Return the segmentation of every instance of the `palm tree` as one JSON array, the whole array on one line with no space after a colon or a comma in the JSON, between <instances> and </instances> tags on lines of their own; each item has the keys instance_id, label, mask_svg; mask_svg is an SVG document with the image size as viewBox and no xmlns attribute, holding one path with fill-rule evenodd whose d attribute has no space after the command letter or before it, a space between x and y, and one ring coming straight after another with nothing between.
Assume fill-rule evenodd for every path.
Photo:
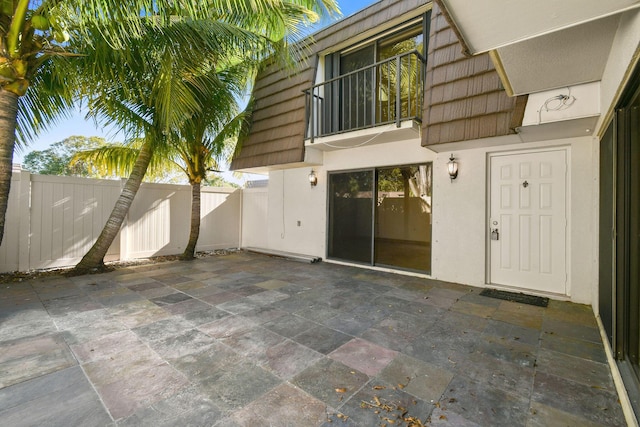
<instances>
[{"instance_id":1,"label":"palm tree","mask_svg":"<svg viewBox=\"0 0 640 427\"><path fill-rule=\"evenodd\" d=\"M129 41L125 49L114 49L96 33L91 48L84 57L73 61L79 67L74 74L84 76L82 85L86 90L90 115L105 124L116 124L128 134L144 139L131 174L102 232L93 246L76 267L73 275L102 267L104 256L119 230L153 156L168 153L168 149L178 141L181 127L188 121L209 109L202 100L208 100L218 87L220 72L238 67L247 71L256 69L261 61L268 57L291 59L285 52L297 52L289 49L284 37L301 23L316 19L318 15L310 8L327 7L337 10L334 0L281 2L271 0L253 1L249 6L242 2L230 2L236 9L204 19L186 19L177 15L172 17L165 28L149 25L144 36Z\"/></svg>"},{"instance_id":2,"label":"palm tree","mask_svg":"<svg viewBox=\"0 0 640 427\"><path fill-rule=\"evenodd\" d=\"M107 35L112 46L122 46L122 42L141 33L141 19L149 10L160 16L168 16L172 2L163 0L97 0L93 1L75 0L2 0L0 4L0 244L3 238L6 212L11 180L12 163L17 129L23 143L35 133L50 124L71 107L71 92L64 75L55 71L56 59L77 55L68 42L86 39L89 35L85 30L87 25L100 24L104 29L103 34ZM184 4L198 5L196 0Z\"/></svg>"},{"instance_id":3,"label":"palm tree","mask_svg":"<svg viewBox=\"0 0 640 427\"><path fill-rule=\"evenodd\" d=\"M96 35L95 28L100 28L99 36L107 41L110 48L123 49L130 41L142 36L151 27L158 29L172 23L174 16L199 20L208 18L217 19L236 25L243 23L261 24L265 28L288 28L285 24L289 18L310 21L317 19L318 13L338 11L334 0L296 0L292 1L264 0L251 1L209 0L181 0L178 5L174 0L1 0L0 4L0 244L3 237L7 204L10 188L13 154L16 141L16 130L24 143L27 137L44 129L70 109L74 86L65 73L66 66L58 67L56 59L83 54L77 47L90 46ZM34 81L41 81L42 85L34 85Z\"/></svg>"},{"instance_id":4,"label":"palm tree","mask_svg":"<svg viewBox=\"0 0 640 427\"><path fill-rule=\"evenodd\" d=\"M187 260L194 259L195 251L200 229L201 207L201 183L206 182L208 172L218 167L220 160L229 161L233 152L241 130L246 128L245 124L250 117L251 105L247 109L225 124L219 120L219 112L212 109L207 110L193 117L183 125L180 140L173 148L179 157L179 164L187 176L192 189L192 197L189 240L180 259Z\"/></svg>"},{"instance_id":5,"label":"palm tree","mask_svg":"<svg viewBox=\"0 0 640 427\"><path fill-rule=\"evenodd\" d=\"M219 88L211 91L210 96L202 101L207 108L197 113L183 123L178 138L171 143L163 156L154 156L149 166L147 175L151 174L155 178L162 176L168 171L180 170L185 174L192 189L191 215L189 240L181 257L184 261L194 259L195 251L200 229L200 214L201 184L207 181L208 173L219 168L221 161L229 161L239 134L250 114L251 105L244 111L233 117L237 110L236 96L247 76L242 66L229 71L216 74L225 79L218 82ZM124 144L112 144L76 153L71 163L89 163L102 174L121 176L130 174L144 143L144 139L136 139Z\"/></svg>"}]
</instances>

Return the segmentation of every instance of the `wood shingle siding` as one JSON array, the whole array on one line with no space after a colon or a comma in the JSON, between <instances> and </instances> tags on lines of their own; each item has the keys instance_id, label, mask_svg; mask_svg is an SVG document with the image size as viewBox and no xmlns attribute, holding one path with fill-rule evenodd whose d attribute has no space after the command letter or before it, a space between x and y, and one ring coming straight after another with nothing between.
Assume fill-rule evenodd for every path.
<instances>
[{"instance_id":1,"label":"wood shingle siding","mask_svg":"<svg viewBox=\"0 0 640 427\"><path fill-rule=\"evenodd\" d=\"M241 151L233 160L231 166L233 170L254 168L302 162L304 157L305 111L305 98L302 90L310 88L314 83L316 68L316 56L321 52L326 52L336 45L346 46L362 34L375 35L380 25L396 19L413 11L429 2L425 0L383 0L314 34L315 42L312 46L307 59L294 74L280 69L275 65L268 66L258 74L254 90L255 103L252 122L248 136L243 143Z\"/></svg>"},{"instance_id":2,"label":"wood shingle siding","mask_svg":"<svg viewBox=\"0 0 640 427\"><path fill-rule=\"evenodd\" d=\"M318 55L335 52L377 35L383 29L419 15L419 9L431 3L425 0L383 0L314 34L315 43L305 50L308 56L295 72L280 69L276 63L266 66L258 75L254 89L255 102L250 130L239 153L232 162L231 169L248 169L304 162L305 110L305 96L303 91L314 85ZM522 101L506 96L489 55L485 54L473 57L465 56L455 32L436 4L434 4L431 19L422 126L422 146L432 146L443 143L505 135L521 124L524 108Z\"/></svg>"},{"instance_id":3,"label":"wood shingle siding","mask_svg":"<svg viewBox=\"0 0 640 427\"><path fill-rule=\"evenodd\" d=\"M499 77L488 53L472 57L466 56L455 32L437 4L434 4L432 11L425 88L425 107L423 117L423 146L433 147L438 144L507 135L515 132L514 128L521 125L527 97L510 98L503 88ZM521 107L516 110L516 103Z\"/></svg>"}]
</instances>

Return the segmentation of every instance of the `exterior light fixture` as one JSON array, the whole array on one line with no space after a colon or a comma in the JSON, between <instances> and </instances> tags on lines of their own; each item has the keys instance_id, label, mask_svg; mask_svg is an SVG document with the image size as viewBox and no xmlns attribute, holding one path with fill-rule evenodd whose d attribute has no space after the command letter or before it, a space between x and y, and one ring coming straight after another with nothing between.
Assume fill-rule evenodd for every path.
<instances>
[{"instance_id":1,"label":"exterior light fixture","mask_svg":"<svg viewBox=\"0 0 640 427\"><path fill-rule=\"evenodd\" d=\"M458 164L453 156L453 154L452 153L449 159L449 162L447 162L447 170L451 180L452 181L457 178L458 172Z\"/></svg>"},{"instance_id":2,"label":"exterior light fixture","mask_svg":"<svg viewBox=\"0 0 640 427\"><path fill-rule=\"evenodd\" d=\"M312 168L311 171L308 176L309 182L311 187L315 187L317 184L318 179L316 174L314 170Z\"/></svg>"}]
</instances>

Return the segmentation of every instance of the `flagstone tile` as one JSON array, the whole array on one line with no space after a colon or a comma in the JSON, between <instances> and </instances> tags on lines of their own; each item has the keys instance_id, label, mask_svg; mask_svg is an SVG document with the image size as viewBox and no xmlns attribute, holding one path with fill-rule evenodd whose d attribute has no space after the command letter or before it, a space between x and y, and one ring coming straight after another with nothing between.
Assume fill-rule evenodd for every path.
<instances>
[{"instance_id":1,"label":"flagstone tile","mask_svg":"<svg viewBox=\"0 0 640 427\"><path fill-rule=\"evenodd\" d=\"M382 347L365 340L359 338L355 338L328 354L330 358L341 362L369 376L375 376L395 358L398 352Z\"/></svg>"},{"instance_id":2,"label":"flagstone tile","mask_svg":"<svg viewBox=\"0 0 640 427\"><path fill-rule=\"evenodd\" d=\"M340 362L327 358L323 358L294 377L290 382L320 400L324 402L331 407L338 408L368 382L369 377L365 374L347 366Z\"/></svg>"},{"instance_id":3,"label":"flagstone tile","mask_svg":"<svg viewBox=\"0 0 640 427\"><path fill-rule=\"evenodd\" d=\"M141 408L149 406L174 394L179 390L184 388L190 383L184 376L168 365L164 364L134 372L111 383L97 385L96 389L112 417L116 420L130 416Z\"/></svg>"},{"instance_id":4,"label":"flagstone tile","mask_svg":"<svg viewBox=\"0 0 640 427\"><path fill-rule=\"evenodd\" d=\"M240 425L253 426L267 425L314 426L319 424L326 419L326 406L323 402L288 384L281 384L238 411L234 411L232 419Z\"/></svg>"},{"instance_id":5,"label":"flagstone tile","mask_svg":"<svg viewBox=\"0 0 640 427\"><path fill-rule=\"evenodd\" d=\"M4 341L0 347L0 389L36 377L68 368L77 364L73 355L60 333L36 337L30 337L8 341Z\"/></svg>"},{"instance_id":6,"label":"flagstone tile","mask_svg":"<svg viewBox=\"0 0 640 427\"><path fill-rule=\"evenodd\" d=\"M308 330L294 337L293 340L314 350L324 354L328 354L348 341L352 338L350 336L335 330L321 326L316 327Z\"/></svg>"}]
</instances>

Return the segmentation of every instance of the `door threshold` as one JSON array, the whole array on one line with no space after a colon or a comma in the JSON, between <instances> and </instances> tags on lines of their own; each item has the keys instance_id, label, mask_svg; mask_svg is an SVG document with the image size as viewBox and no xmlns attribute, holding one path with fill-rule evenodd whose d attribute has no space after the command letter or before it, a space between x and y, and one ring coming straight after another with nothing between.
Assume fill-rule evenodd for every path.
<instances>
[{"instance_id":1,"label":"door threshold","mask_svg":"<svg viewBox=\"0 0 640 427\"><path fill-rule=\"evenodd\" d=\"M412 271L397 269L384 267L374 266L369 265L336 260L327 258L323 261L326 263L331 263L341 265L366 269L376 271L392 273L408 276L429 279L433 279L431 275L425 273L421 273Z\"/></svg>"}]
</instances>

